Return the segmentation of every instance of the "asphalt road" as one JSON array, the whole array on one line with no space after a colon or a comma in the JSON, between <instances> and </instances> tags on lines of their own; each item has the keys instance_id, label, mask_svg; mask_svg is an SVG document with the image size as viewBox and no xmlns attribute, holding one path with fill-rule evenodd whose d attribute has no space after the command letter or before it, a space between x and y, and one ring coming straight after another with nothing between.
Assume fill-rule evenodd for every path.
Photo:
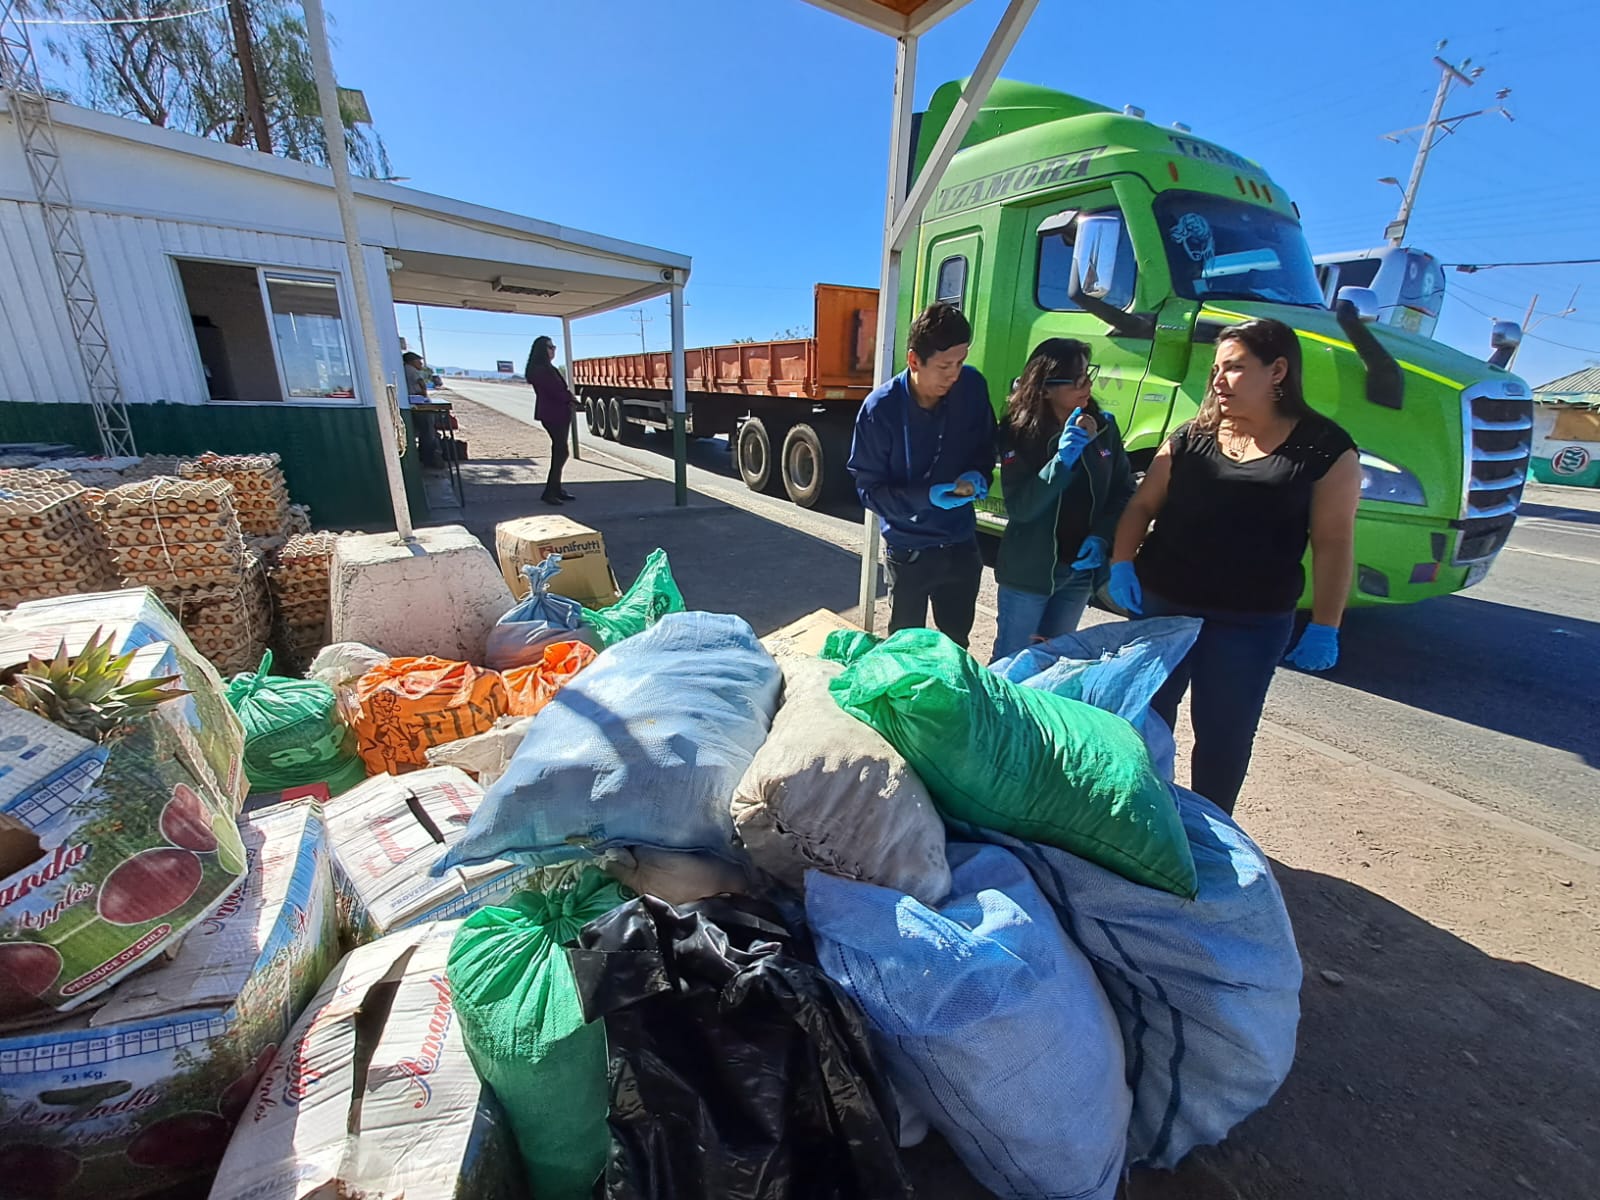
<instances>
[{"instance_id":1,"label":"asphalt road","mask_svg":"<svg viewBox=\"0 0 1600 1200\"><path fill-rule=\"evenodd\" d=\"M1266 720L1387 769L1593 848L1600 845L1600 492L1531 486L1519 523L1486 580L1468 592L1404 608L1355 610L1346 617L1341 665L1324 677L1280 670L1269 698ZM743 488L724 439L690 442L690 487L856 551L860 544L860 508L813 513ZM585 441L586 450L651 473L671 475L671 438L654 433L635 447ZM523 386L451 380L450 388L517 419L531 422L531 392ZM987 573L980 606L994 613L993 576Z\"/></svg>"}]
</instances>

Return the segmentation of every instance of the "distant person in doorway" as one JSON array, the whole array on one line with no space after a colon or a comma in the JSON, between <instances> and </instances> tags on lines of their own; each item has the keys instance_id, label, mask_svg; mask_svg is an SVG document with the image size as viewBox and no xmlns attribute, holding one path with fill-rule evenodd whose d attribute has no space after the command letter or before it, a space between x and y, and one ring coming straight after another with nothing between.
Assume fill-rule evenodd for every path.
<instances>
[{"instance_id":1,"label":"distant person in doorway","mask_svg":"<svg viewBox=\"0 0 1600 1200\"><path fill-rule=\"evenodd\" d=\"M924 626L930 601L936 627L962 647L968 646L983 565L976 539L975 502L987 497L995 465L995 416L983 375L965 364L971 338L970 324L955 306L936 302L914 319L908 337L907 369L869 394L858 414L849 466L862 505L878 515L885 544L891 603L890 631Z\"/></svg>"},{"instance_id":2,"label":"distant person in doorway","mask_svg":"<svg viewBox=\"0 0 1600 1200\"><path fill-rule=\"evenodd\" d=\"M1114 602L1136 616L1189 615L1204 621L1197 643L1153 701L1154 710L1172 726L1182 694L1192 688L1191 714L1195 737L1191 763L1191 788L1231 813L1244 780L1270 682L1293 633L1295 612L1305 585L1302 559L1309 543L1312 555L1313 605L1311 622L1287 657L1289 664L1311 671L1332 669L1338 659L1338 631L1352 582L1354 519L1361 489L1356 445L1342 427L1309 409L1302 390L1301 348L1294 330L1277 320L1259 319L1225 328L1219 338L1207 396L1196 418L1177 429L1160 451L1117 528L1108 590Z\"/></svg>"},{"instance_id":3,"label":"distant person in doorway","mask_svg":"<svg viewBox=\"0 0 1600 1200\"><path fill-rule=\"evenodd\" d=\"M569 456L568 442L574 406L574 399L566 381L553 362L555 348L553 340L547 336L540 336L533 342L525 370L526 381L535 391L535 418L543 427L551 440L551 457L547 479L542 498L545 504L557 506L578 498L562 487L562 472Z\"/></svg>"},{"instance_id":4,"label":"distant person in doorway","mask_svg":"<svg viewBox=\"0 0 1600 1200\"><path fill-rule=\"evenodd\" d=\"M1076 339L1050 338L1035 347L1010 398L1000 429L1000 469L1008 520L997 558L998 616L993 659L1005 658L1038 641L1045 641L1075 631L1092 594L1107 578L1111 546L1119 519L1136 488L1133 471L1114 420L1100 408L1093 395L1095 372L1089 345Z\"/></svg>"}]
</instances>

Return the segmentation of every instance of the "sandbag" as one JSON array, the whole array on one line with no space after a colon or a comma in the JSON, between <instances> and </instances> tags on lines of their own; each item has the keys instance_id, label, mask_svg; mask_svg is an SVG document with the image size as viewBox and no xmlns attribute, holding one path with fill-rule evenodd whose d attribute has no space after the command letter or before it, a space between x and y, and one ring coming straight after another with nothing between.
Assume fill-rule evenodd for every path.
<instances>
[{"instance_id":1,"label":"sandbag","mask_svg":"<svg viewBox=\"0 0 1600 1200\"><path fill-rule=\"evenodd\" d=\"M876 729L912 764L946 817L1069 849L1143 884L1184 896L1194 895L1195 877L1186 837L1166 784L1157 776L1141 736L1123 719L1067 697L1017 685L986 669L943 634L929 629L904 629L871 648L849 635L830 636L823 656L837 662L842 648L854 656L828 687L839 707Z\"/></svg>"},{"instance_id":2,"label":"sandbag","mask_svg":"<svg viewBox=\"0 0 1600 1200\"><path fill-rule=\"evenodd\" d=\"M827 685L843 671L839 665L795 656L780 661L784 681L783 702L773 721L771 731L735 790L730 807L736 830L756 866L799 892L808 868L891 888L935 905L949 892L950 872L945 857L945 827L923 784L902 756L880 736L832 703Z\"/></svg>"},{"instance_id":3,"label":"sandbag","mask_svg":"<svg viewBox=\"0 0 1600 1200\"><path fill-rule=\"evenodd\" d=\"M604 1167L608 1150L606 1048L603 1026L585 1021L563 947L574 941L583 925L625 902L627 893L591 867L569 887L544 893L523 890L500 907L483 908L466 919L451 945L447 973L468 1054L475 1068L497 1095L509 1118L527 1175L530 1193L542 1200L586 1200Z\"/></svg>"},{"instance_id":4,"label":"sandbag","mask_svg":"<svg viewBox=\"0 0 1600 1200\"><path fill-rule=\"evenodd\" d=\"M550 591L551 582L560 570L560 555L551 554L538 564L522 566L521 570L530 587L529 595L502 616L488 634L484 661L489 668L503 672L512 668L538 665L544 661L544 649L553 643L579 641L598 649L601 644L595 632L584 625L582 605L577 601Z\"/></svg>"},{"instance_id":5,"label":"sandbag","mask_svg":"<svg viewBox=\"0 0 1600 1200\"><path fill-rule=\"evenodd\" d=\"M1158 775L1167 783L1173 780L1176 748L1170 728L1148 705L1197 640L1202 621L1187 617L1165 617L1102 624L1028 647L991 665L991 670L1014 682L1068 696L1122 716L1142 734Z\"/></svg>"},{"instance_id":6,"label":"sandbag","mask_svg":"<svg viewBox=\"0 0 1600 1200\"><path fill-rule=\"evenodd\" d=\"M1190 902L1138 885L1060 850L987 834L1022 860L1058 913L1068 933L1092 961L1122 1026L1134 1102L1129 1138L1129 1163L1170 1169L1197 1146L1219 1143L1238 1122L1266 1104L1289 1074L1296 1048L1301 964L1289 918L1267 857L1226 814L1196 793L1173 788L1199 877L1197 897Z\"/></svg>"},{"instance_id":7,"label":"sandbag","mask_svg":"<svg viewBox=\"0 0 1600 1200\"><path fill-rule=\"evenodd\" d=\"M600 868L634 894L654 896L676 906L723 894L749 894L756 885L751 872L743 865L712 854L664 850L641 846L609 849L599 859Z\"/></svg>"},{"instance_id":8,"label":"sandbag","mask_svg":"<svg viewBox=\"0 0 1600 1200\"><path fill-rule=\"evenodd\" d=\"M950 845L951 897L935 910L893 891L812 872L806 878L806 912L823 969L862 1007L901 1100L911 1099L979 1181L998 1197L1022 1200L1056 1197L1112 1200L1121 1176L1130 1106L1121 1034L1110 1004L1087 959L1067 938L1049 904L1020 861L997 846Z\"/></svg>"},{"instance_id":9,"label":"sandbag","mask_svg":"<svg viewBox=\"0 0 1600 1200\"><path fill-rule=\"evenodd\" d=\"M366 780L366 768L355 748L355 739L340 712L334 689L325 683L271 675L273 654L267 650L256 673L237 674L227 683L226 698L245 728L243 763L251 793L272 792L323 782L333 797Z\"/></svg>"},{"instance_id":10,"label":"sandbag","mask_svg":"<svg viewBox=\"0 0 1600 1200\"><path fill-rule=\"evenodd\" d=\"M363 675L353 691L358 710L352 725L359 739L359 751L371 774L401 774L427 765L426 749L485 732L507 713L508 698L500 674L464 663L429 656L391 658Z\"/></svg>"},{"instance_id":11,"label":"sandbag","mask_svg":"<svg viewBox=\"0 0 1600 1200\"><path fill-rule=\"evenodd\" d=\"M659 547L649 555L640 573L624 595L614 604L600 610L583 609L583 620L592 630L603 648L609 648L653 625L665 615L685 611L685 603L671 572L667 553Z\"/></svg>"},{"instance_id":12,"label":"sandbag","mask_svg":"<svg viewBox=\"0 0 1600 1200\"><path fill-rule=\"evenodd\" d=\"M483 733L427 749L426 756L429 766L453 766L471 775L486 790L505 772L531 724L531 717L507 717L500 718L491 729Z\"/></svg>"},{"instance_id":13,"label":"sandbag","mask_svg":"<svg viewBox=\"0 0 1600 1200\"><path fill-rule=\"evenodd\" d=\"M557 691L594 660L597 652L592 646L580 641L561 641L545 645L537 662L505 671L502 676L507 692L510 715L520 717L533 716L544 708Z\"/></svg>"},{"instance_id":14,"label":"sandbag","mask_svg":"<svg viewBox=\"0 0 1600 1200\"><path fill-rule=\"evenodd\" d=\"M534 721L505 774L494 784L463 836L436 870L505 858L537 865L615 846L650 846L672 850L706 851L739 861L728 804L734 789L767 734L779 691L780 671L747 623L735 616L688 612L668 615L650 629L604 652L555 696Z\"/></svg>"},{"instance_id":15,"label":"sandbag","mask_svg":"<svg viewBox=\"0 0 1600 1200\"><path fill-rule=\"evenodd\" d=\"M859 1010L814 964L799 957L791 931L768 905L744 898L720 898L676 908L655 897L640 897L586 926L569 958L586 1017L603 1021L609 1061L611 1155L604 1174L606 1200L893 1200L914 1194L897 1152L893 1100L882 1085Z\"/></svg>"}]
</instances>

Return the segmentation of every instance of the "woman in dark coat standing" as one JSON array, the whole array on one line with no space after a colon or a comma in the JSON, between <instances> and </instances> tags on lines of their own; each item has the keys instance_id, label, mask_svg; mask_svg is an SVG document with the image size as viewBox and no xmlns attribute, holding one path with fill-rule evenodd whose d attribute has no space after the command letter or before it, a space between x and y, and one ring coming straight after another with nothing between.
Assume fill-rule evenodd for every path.
<instances>
[{"instance_id":1,"label":"woman in dark coat standing","mask_svg":"<svg viewBox=\"0 0 1600 1200\"><path fill-rule=\"evenodd\" d=\"M549 435L551 443L551 460L542 499L545 503L558 506L577 497L562 488L562 471L569 457L568 442L575 401L564 377L553 364L554 342L549 336L540 336L532 344L525 371L525 380L535 391L535 417Z\"/></svg>"}]
</instances>

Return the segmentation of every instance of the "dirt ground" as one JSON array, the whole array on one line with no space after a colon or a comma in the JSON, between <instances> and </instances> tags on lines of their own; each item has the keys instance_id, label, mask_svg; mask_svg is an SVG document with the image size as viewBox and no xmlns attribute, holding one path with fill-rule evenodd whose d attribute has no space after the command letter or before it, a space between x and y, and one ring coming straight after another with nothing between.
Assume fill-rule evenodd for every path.
<instances>
[{"instance_id":1,"label":"dirt ground","mask_svg":"<svg viewBox=\"0 0 1600 1200\"><path fill-rule=\"evenodd\" d=\"M1290 1079L1271 1104L1241 1125L1223 1145L1195 1152L1175 1173L1134 1171L1124 1189L1130 1200L1413 1198L1595 1197L1600 1186L1600 854L1555 839L1290 732L1264 727L1238 817L1276 862L1305 963L1298 1059ZM468 466L469 526L480 533L496 520L530 511L540 474L522 460L546 461L544 434L466 401L459 413L476 461ZM714 594L730 580L726 559L706 558L702 532L690 521L625 522L603 525L619 577L636 568L644 552L629 537L667 546L686 593ZM909 1156L927 1197L983 1196L943 1146L928 1146ZM569 470L569 486L638 478L593 454ZM812 579L804 546L796 542L793 576L759 581L766 593Z\"/></svg>"}]
</instances>

